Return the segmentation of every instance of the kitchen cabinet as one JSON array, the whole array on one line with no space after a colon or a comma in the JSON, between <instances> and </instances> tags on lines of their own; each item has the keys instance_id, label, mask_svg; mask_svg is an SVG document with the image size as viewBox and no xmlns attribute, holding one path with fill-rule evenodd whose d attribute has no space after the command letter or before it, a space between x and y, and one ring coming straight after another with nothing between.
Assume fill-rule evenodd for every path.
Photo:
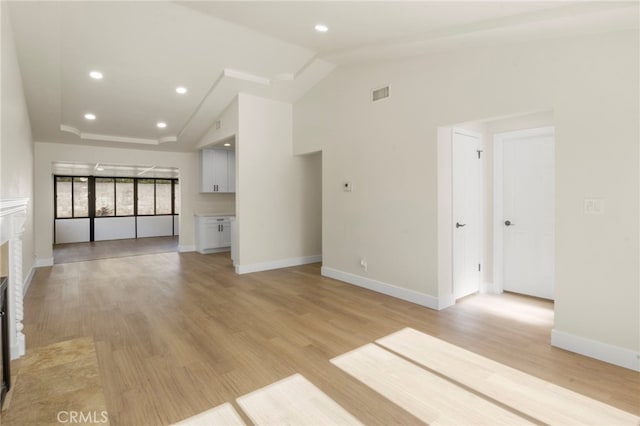
<instances>
[{"instance_id":1,"label":"kitchen cabinet","mask_svg":"<svg viewBox=\"0 0 640 426\"><path fill-rule=\"evenodd\" d=\"M231 216L196 216L195 221L195 229L196 233L195 237L196 246L196 250L201 253L209 253L223 250L219 249L228 249L231 245Z\"/></svg>"},{"instance_id":2,"label":"kitchen cabinet","mask_svg":"<svg viewBox=\"0 0 640 426\"><path fill-rule=\"evenodd\" d=\"M201 192L206 193L231 193L235 192L235 152L224 149L203 149L201 152Z\"/></svg>"}]
</instances>

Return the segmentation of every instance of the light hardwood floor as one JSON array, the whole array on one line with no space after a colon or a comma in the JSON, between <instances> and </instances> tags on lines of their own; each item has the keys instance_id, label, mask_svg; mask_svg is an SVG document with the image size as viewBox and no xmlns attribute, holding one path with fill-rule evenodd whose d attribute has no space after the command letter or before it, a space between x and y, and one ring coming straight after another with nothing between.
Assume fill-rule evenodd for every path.
<instances>
[{"instance_id":1,"label":"light hardwood floor","mask_svg":"<svg viewBox=\"0 0 640 426\"><path fill-rule=\"evenodd\" d=\"M25 330L28 349L85 336L93 337L111 425L170 424L230 401L248 425L250 420L241 412L235 399L298 372L363 423L374 425L408 425L422 422L332 364L330 359L409 326L501 363L627 411L640 415L640 374L551 347L549 343L553 308L550 302L513 295L468 297L454 306L439 312L320 276L319 264L237 276L233 271L228 253L202 255L195 253L166 253L64 264L38 269L25 300Z\"/></svg>"}]
</instances>

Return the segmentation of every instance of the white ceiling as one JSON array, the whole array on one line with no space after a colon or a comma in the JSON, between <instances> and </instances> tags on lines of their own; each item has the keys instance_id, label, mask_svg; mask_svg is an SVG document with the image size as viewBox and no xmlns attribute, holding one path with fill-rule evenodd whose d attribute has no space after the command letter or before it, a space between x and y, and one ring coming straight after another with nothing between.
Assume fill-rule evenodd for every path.
<instances>
[{"instance_id":1,"label":"white ceiling","mask_svg":"<svg viewBox=\"0 0 640 426\"><path fill-rule=\"evenodd\" d=\"M37 141L60 142L181 151L192 150L200 138L239 91L293 102L333 70L336 65L373 61L454 49L634 28L638 28L638 2L442 2L360 2L286 1L232 2L202 1L190 2L144 1L136 2L10 2L10 9L34 136ZM104 72L104 80L90 80L88 72L95 69ZM329 25L329 33L317 33L312 29L317 22ZM187 95L178 95L174 88L180 85L188 87ZM87 111L96 114L97 120L90 122L82 117ZM156 129L156 121L167 122L167 129Z\"/></svg>"}]
</instances>

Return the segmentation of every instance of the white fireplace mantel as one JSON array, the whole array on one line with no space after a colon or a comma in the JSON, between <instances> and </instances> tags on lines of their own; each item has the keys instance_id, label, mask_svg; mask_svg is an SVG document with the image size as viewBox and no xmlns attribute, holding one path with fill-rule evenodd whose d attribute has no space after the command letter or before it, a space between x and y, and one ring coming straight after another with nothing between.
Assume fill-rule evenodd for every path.
<instances>
[{"instance_id":1,"label":"white fireplace mantel","mask_svg":"<svg viewBox=\"0 0 640 426\"><path fill-rule=\"evenodd\" d=\"M8 289L9 323L9 338L11 358L15 359L24 356L26 349L25 337L23 333L23 293L22 236L27 214L28 197L17 199L0 199L0 246L8 241L9 255L8 269L9 278Z\"/></svg>"}]
</instances>

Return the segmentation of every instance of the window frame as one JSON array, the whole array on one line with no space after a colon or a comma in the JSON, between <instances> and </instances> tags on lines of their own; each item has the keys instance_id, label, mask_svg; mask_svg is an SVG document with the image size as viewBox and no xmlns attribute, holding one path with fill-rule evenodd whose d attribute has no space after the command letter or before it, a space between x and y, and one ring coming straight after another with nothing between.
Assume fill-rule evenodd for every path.
<instances>
[{"instance_id":1,"label":"window frame","mask_svg":"<svg viewBox=\"0 0 640 426\"><path fill-rule=\"evenodd\" d=\"M53 183L54 185L54 219L86 219L91 217L91 203L89 202L91 187L88 176L57 175L54 175ZM57 208L58 206L58 202L57 198L58 192L58 178L69 178L71 185L71 217L59 217ZM86 216L75 216L75 193L74 186L76 178L87 178L88 187L87 190L87 195L88 207Z\"/></svg>"},{"instance_id":2,"label":"window frame","mask_svg":"<svg viewBox=\"0 0 640 426\"><path fill-rule=\"evenodd\" d=\"M96 219L126 217L174 216L180 215L175 208L176 204L175 199L175 185L179 183L179 178L152 178L117 176L91 176L57 175L53 175L54 195L54 220L83 219ZM95 178L113 179L114 215L110 216L96 216L96 211ZM133 179L133 215L117 215L117 196L116 187L117 179ZM154 191L154 214L138 214L138 180L153 180ZM58 194L58 178L70 178L71 184L71 217L59 217L57 208L58 204L57 196ZM88 203L88 216L75 216L74 181L77 178L86 178L88 183L88 189L87 193ZM164 213L160 214L156 213L157 209L157 189L156 191L157 180L167 180L171 181L171 213Z\"/></svg>"}]
</instances>

